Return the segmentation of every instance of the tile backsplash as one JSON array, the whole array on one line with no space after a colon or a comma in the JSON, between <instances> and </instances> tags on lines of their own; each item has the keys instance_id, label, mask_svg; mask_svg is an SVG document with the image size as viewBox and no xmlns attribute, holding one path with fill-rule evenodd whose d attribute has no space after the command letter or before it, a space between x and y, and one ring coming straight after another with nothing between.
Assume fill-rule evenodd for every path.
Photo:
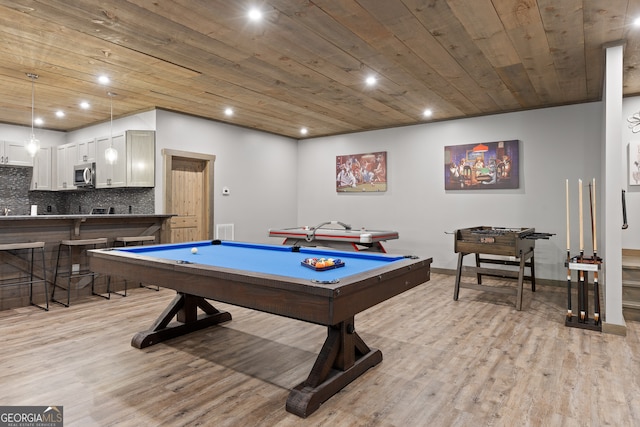
<instances>
[{"instance_id":1,"label":"tile backsplash","mask_svg":"<svg viewBox=\"0 0 640 427\"><path fill-rule=\"evenodd\" d=\"M29 192L29 187L31 180L32 168L4 167L0 167L0 214L3 214L5 208L10 209L10 215L18 215L29 214L30 209Z\"/></svg>"},{"instance_id":2,"label":"tile backsplash","mask_svg":"<svg viewBox=\"0 0 640 427\"><path fill-rule=\"evenodd\" d=\"M30 205L38 205L38 215L46 215L89 214L92 208L106 208L113 207L116 214L154 214L154 188L148 188L85 189L81 190L60 192L50 191L29 191L33 169L26 167L0 167L0 215L6 208L10 209L10 215L30 215ZM51 207L51 212L47 211L47 207Z\"/></svg>"}]
</instances>

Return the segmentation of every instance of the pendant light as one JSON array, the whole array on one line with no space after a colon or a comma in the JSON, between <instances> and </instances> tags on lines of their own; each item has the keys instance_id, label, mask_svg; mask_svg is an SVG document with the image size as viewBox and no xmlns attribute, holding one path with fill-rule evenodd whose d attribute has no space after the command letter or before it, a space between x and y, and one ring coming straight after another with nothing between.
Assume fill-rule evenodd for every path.
<instances>
[{"instance_id":1,"label":"pendant light","mask_svg":"<svg viewBox=\"0 0 640 427\"><path fill-rule=\"evenodd\" d=\"M40 144L39 140L35 138L34 129L34 110L35 106L34 95L34 82L39 76L33 73L26 73L27 77L31 78L31 92L32 96L31 109L31 135L29 141L26 142L25 147L31 157L35 157L38 152L40 148Z\"/></svg>"},{"instance_id":2,"label":"pendant light","mask_svg":"<svg viewBox=\"0 0 640 427\"><path fill-rule=\"evenodd\" d=\"M110 145L105 151L105 158L108 164L113 164L117 162L118 154L117 150L113 146L113 97L117 94L110 92L107 93L110 98Z\"/></svg>"}]
</instances>

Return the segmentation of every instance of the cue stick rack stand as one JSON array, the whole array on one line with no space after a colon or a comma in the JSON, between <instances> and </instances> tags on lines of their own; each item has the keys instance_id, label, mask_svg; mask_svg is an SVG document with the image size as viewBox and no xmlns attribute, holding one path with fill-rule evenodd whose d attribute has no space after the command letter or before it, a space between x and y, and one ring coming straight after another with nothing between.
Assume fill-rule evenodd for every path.
<instances>
[{"instance_id":1,"label":"cue stick rack stand","mask_svg":"<svg viewBox=\"0 0 640 427\"><path fill-rule=\"evenodd\" d=\"M567 311L565 319L565 326L597 331L602 331L602 316L600 298L599 272L603 263L603 259L597 256L596 190L595 189L596 183L595 178L588 184L591 233L593 255L585 258L584 251L584 226L583 203L583 190L585 186L582 179L578 179L578 203L579 225L579 255L571 257L571 242L569 180L566 180L566 206L567 256L565 260L565 267L567 267ZM578 271L577 298L578 308L577 312L573 313L572 297L573 291L572 271ZM590 314L589 307L590 292L589 287L589 272L593 274L593 281L591 294L593 299L593 309Z\"/></svg>"},{"instance_id":2,"label":"cue stick rack stand","mask_svg":"<svg viewBox=\"0 0 640 427\"><path fill-rule=\"evenodd\" d=\"M585 329L602 332L602 314L600 308L600 288L597 284L597 278L592 284L590 293L588 276L591 271L595 276L600 271L603 262L602 258L573 256L570 261L564 262L569 271L577 271L578 275L582 274L584 278L578 281L577 295L578 309L578 313L566 316L565 321L565 326ZM591 292L594 303L593 312L589 313L589 298ZM572 299L572 292L568 291L568 298ZM571 306L570 300L568 305Z\"/></svg>"}]
</instances>

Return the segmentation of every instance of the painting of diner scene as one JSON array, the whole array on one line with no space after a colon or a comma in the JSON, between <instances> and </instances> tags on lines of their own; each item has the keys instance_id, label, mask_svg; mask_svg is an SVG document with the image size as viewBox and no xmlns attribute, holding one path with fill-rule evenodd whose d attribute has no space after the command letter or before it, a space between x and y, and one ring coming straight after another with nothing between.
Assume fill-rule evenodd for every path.
<instances>
[{"instance_id":1,"label":"painting of diner scene","mask_svg":"<svg viewBox=\"0 0 640 427\"><path fill-rule=\"evenodd\" d=\"M474 144L450 146L445 146L445 190L505 189L514 189L519 188L519 140L510 140L506 141L488 142Z\"/></svg>"}]
</instances>

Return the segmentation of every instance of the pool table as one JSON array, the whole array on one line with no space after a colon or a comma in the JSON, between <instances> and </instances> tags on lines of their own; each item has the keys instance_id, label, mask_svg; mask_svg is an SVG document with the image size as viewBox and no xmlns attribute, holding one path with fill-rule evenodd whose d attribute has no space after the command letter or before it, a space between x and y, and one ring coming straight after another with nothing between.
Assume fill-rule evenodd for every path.
<instances>
[{"instance_id":1,"label":"pool table","mask_svg":"<svg viewBox=\"0 0 640 427\"><path fill-rule=\"evenodd\" d=\"M368 347L356 331L354 320L355 315L379 303L428 281L432 259L365 252L351 252L291 246L258 244L229 241L204 241L197 242L111 249L89 250L89 264L93 271L158 285L176 290L178 294L147 331L137 333L132 339L132 347L143 348L173 337L231 320L231 314L217 309L206 300L213 300L327 326L327 338L307 379L292 389L286 403L286 410L304 418L313 412L325 401L382 359L380 350ZM344 266L318 271L302 262L314 258L333 259L335 264Z\"/></svg>"}]
</instances>

